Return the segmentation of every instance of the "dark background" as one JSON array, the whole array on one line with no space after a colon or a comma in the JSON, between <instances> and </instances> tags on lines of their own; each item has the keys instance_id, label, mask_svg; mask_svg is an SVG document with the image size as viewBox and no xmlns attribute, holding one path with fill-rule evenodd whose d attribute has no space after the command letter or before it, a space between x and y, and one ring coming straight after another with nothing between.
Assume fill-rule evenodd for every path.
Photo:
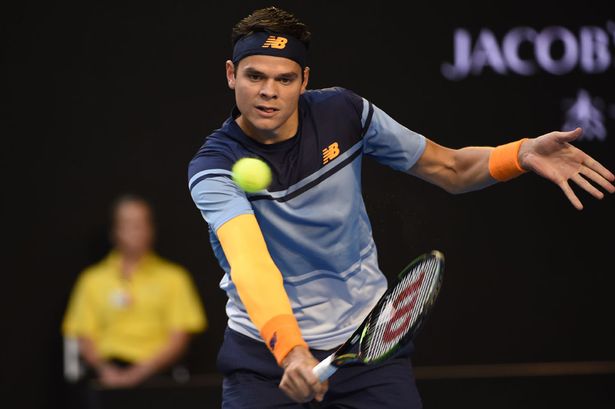
<instances>
[{"instance_id":1,"label":"dark background","mask_svg":"<svg viewBox=\"0 0 615 409\"><path fill-rule=\"evenodd\" d=\"M198 287L209 318L210 329L196 339L187 359L193 373L215 373L215 355L225 326L224 293L216 287L222 275L210 249L206 225L190 199L187 187L187 164L206 136L228 116L234 100L224 78L224 61L230 57L230 30L233 24L256 8L274 4L296 13L313 31L310 88L344 86L371 100L400 122L446 146L494 145L559 129L564 122L563 100L574 98L581 87L601 100L608 135L605 140L589 139L574 143L613 171L615 166L612 136L615 131L615 68L589 75L578 69L559 77L541 70L534 76L500 75L487 67L482 74L454 82L442 77L440 65L453 60L453 32L462 26L476 37L482 28L492 29L499 41L513 27L564 26L576 34L581 26L595 25L604 28L615 19L614 6L603 0L552 6L514 1L473 4L329 1L235 2L159 1L142 5L97 3L77 4L26 1L2 6L2 165L4 237L2 316L2 386L4 399L19 398L12 407L56 408L65 405L60 324L72 285L82 269L101 258L107 249L108 204L120 193L136 192L153 201L158 218L158 253L188 267ZM562 361L615 361L613 247L615 197L599 201L576 189L586 208L579 213L566 200L559 188L532 174L480 192L453 196L421 181L366 160L364 171L364 191L383 270L390 278L414 256L437 247L448 257L445 283L435 311L417 341L415 366ZM608 49L615 61L615 31L610 34Z\"/></svg>"}]
</instances>

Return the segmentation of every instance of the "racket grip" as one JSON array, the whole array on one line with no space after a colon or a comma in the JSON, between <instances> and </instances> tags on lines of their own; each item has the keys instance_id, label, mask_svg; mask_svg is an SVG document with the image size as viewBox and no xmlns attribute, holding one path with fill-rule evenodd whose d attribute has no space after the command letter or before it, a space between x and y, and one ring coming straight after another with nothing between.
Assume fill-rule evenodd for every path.
<instances>
[{"instance_id":1,"label":"racket grip","mask_svg":"<svg viewBox=\"0 0 615 409\"><path fill-rule=\"evenodd\" d=\"M323 360L313 368L313 373L318 377L320 382L324 382L326 380L331 376L337 371L338 367L332 364L333 359L335 354L331 354L331 355Z\"/></svg>"}]
</instances>

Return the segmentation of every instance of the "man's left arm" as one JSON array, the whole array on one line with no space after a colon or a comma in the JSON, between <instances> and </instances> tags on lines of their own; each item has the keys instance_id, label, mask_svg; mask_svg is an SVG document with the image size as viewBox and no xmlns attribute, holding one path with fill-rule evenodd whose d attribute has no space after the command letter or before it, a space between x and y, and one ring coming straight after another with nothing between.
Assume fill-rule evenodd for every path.
<instances>
[{"instance_id":1,"label":"man's left arm","mask_svg":"<svg viewBox=\"0 0 615 409\"><path fill-rule=\"evenodd\" d=\"M570 143L578 138L583 132L578 128L568 132L551 132L535 138L527 138L496 147L467 147L459 149L451 149L428 140L424 151L417 163L409 169L409 173L438 186L451 193L462 193L481 189L499 182L507 181L527 171L532 171L558 185L575 208L580 210L584 207L568 183L572 181L597 199L603 199L604 193L589 182L593 182L609 193L615 193L615 176L600 163Z\"/></svg>"}]
</instances>

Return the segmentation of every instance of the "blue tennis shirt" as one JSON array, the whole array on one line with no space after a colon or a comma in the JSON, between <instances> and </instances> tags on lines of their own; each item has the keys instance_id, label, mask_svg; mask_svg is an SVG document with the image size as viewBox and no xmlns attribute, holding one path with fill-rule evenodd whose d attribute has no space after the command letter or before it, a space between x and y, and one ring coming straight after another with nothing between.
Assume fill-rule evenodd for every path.
<instances>
[{"instance_id":1,"label":"blue tennis shirt","mask_svg":"<svg viewBox=\"0 0 615 409\"><path fill-rule=\"evenodd\" d=\"M246 136L234 120L240 114L236 108L222 126L209 135L189 164L189 187L193 200L209 227L211 247L225 273L219 285L228 295L227 311L229 328L250 337L262 341L258 330L251 321L230 277L230 268L216 234L219 227L227 221L242 214L255 214L273 260L283 275L284 286L305 340L312 349L331 349L345 341L353 332L386 289L387 281L378 266L376 249L369 220L361 193L361 167L364 154L396 170L405 172L419 159L425 147L425 138L401 125L376 106L351 91L340 87L307 91L301 95L299 103L299 127L295 136L281 143L264 145ZM241 157L257 157L267 162L272 171L272 182L268 189L254 193L243 192L231 179L231 167Z\"/></svg>"}]
</instances>

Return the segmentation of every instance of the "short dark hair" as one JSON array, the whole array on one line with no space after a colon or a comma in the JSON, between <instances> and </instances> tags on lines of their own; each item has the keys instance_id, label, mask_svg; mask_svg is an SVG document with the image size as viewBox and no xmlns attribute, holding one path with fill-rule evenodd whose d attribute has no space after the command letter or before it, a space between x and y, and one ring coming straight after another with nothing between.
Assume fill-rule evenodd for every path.
<instances>
[{"instance_id":1,"label":"short dark hair","mask_svg":"<svg viewBox=\"0 0 615 409\"><path fill-rule=\"evenodd\" d=\"M281 9L272 6L254 11L249 15L241 20L233 27L231 38L233 47L240 38L255 32L264 31L280 34L285 34L293 37L301 42L308 48L311 40L311 33L306 25L300 21L291 13Z\"/></svg>"}]
</instances>

